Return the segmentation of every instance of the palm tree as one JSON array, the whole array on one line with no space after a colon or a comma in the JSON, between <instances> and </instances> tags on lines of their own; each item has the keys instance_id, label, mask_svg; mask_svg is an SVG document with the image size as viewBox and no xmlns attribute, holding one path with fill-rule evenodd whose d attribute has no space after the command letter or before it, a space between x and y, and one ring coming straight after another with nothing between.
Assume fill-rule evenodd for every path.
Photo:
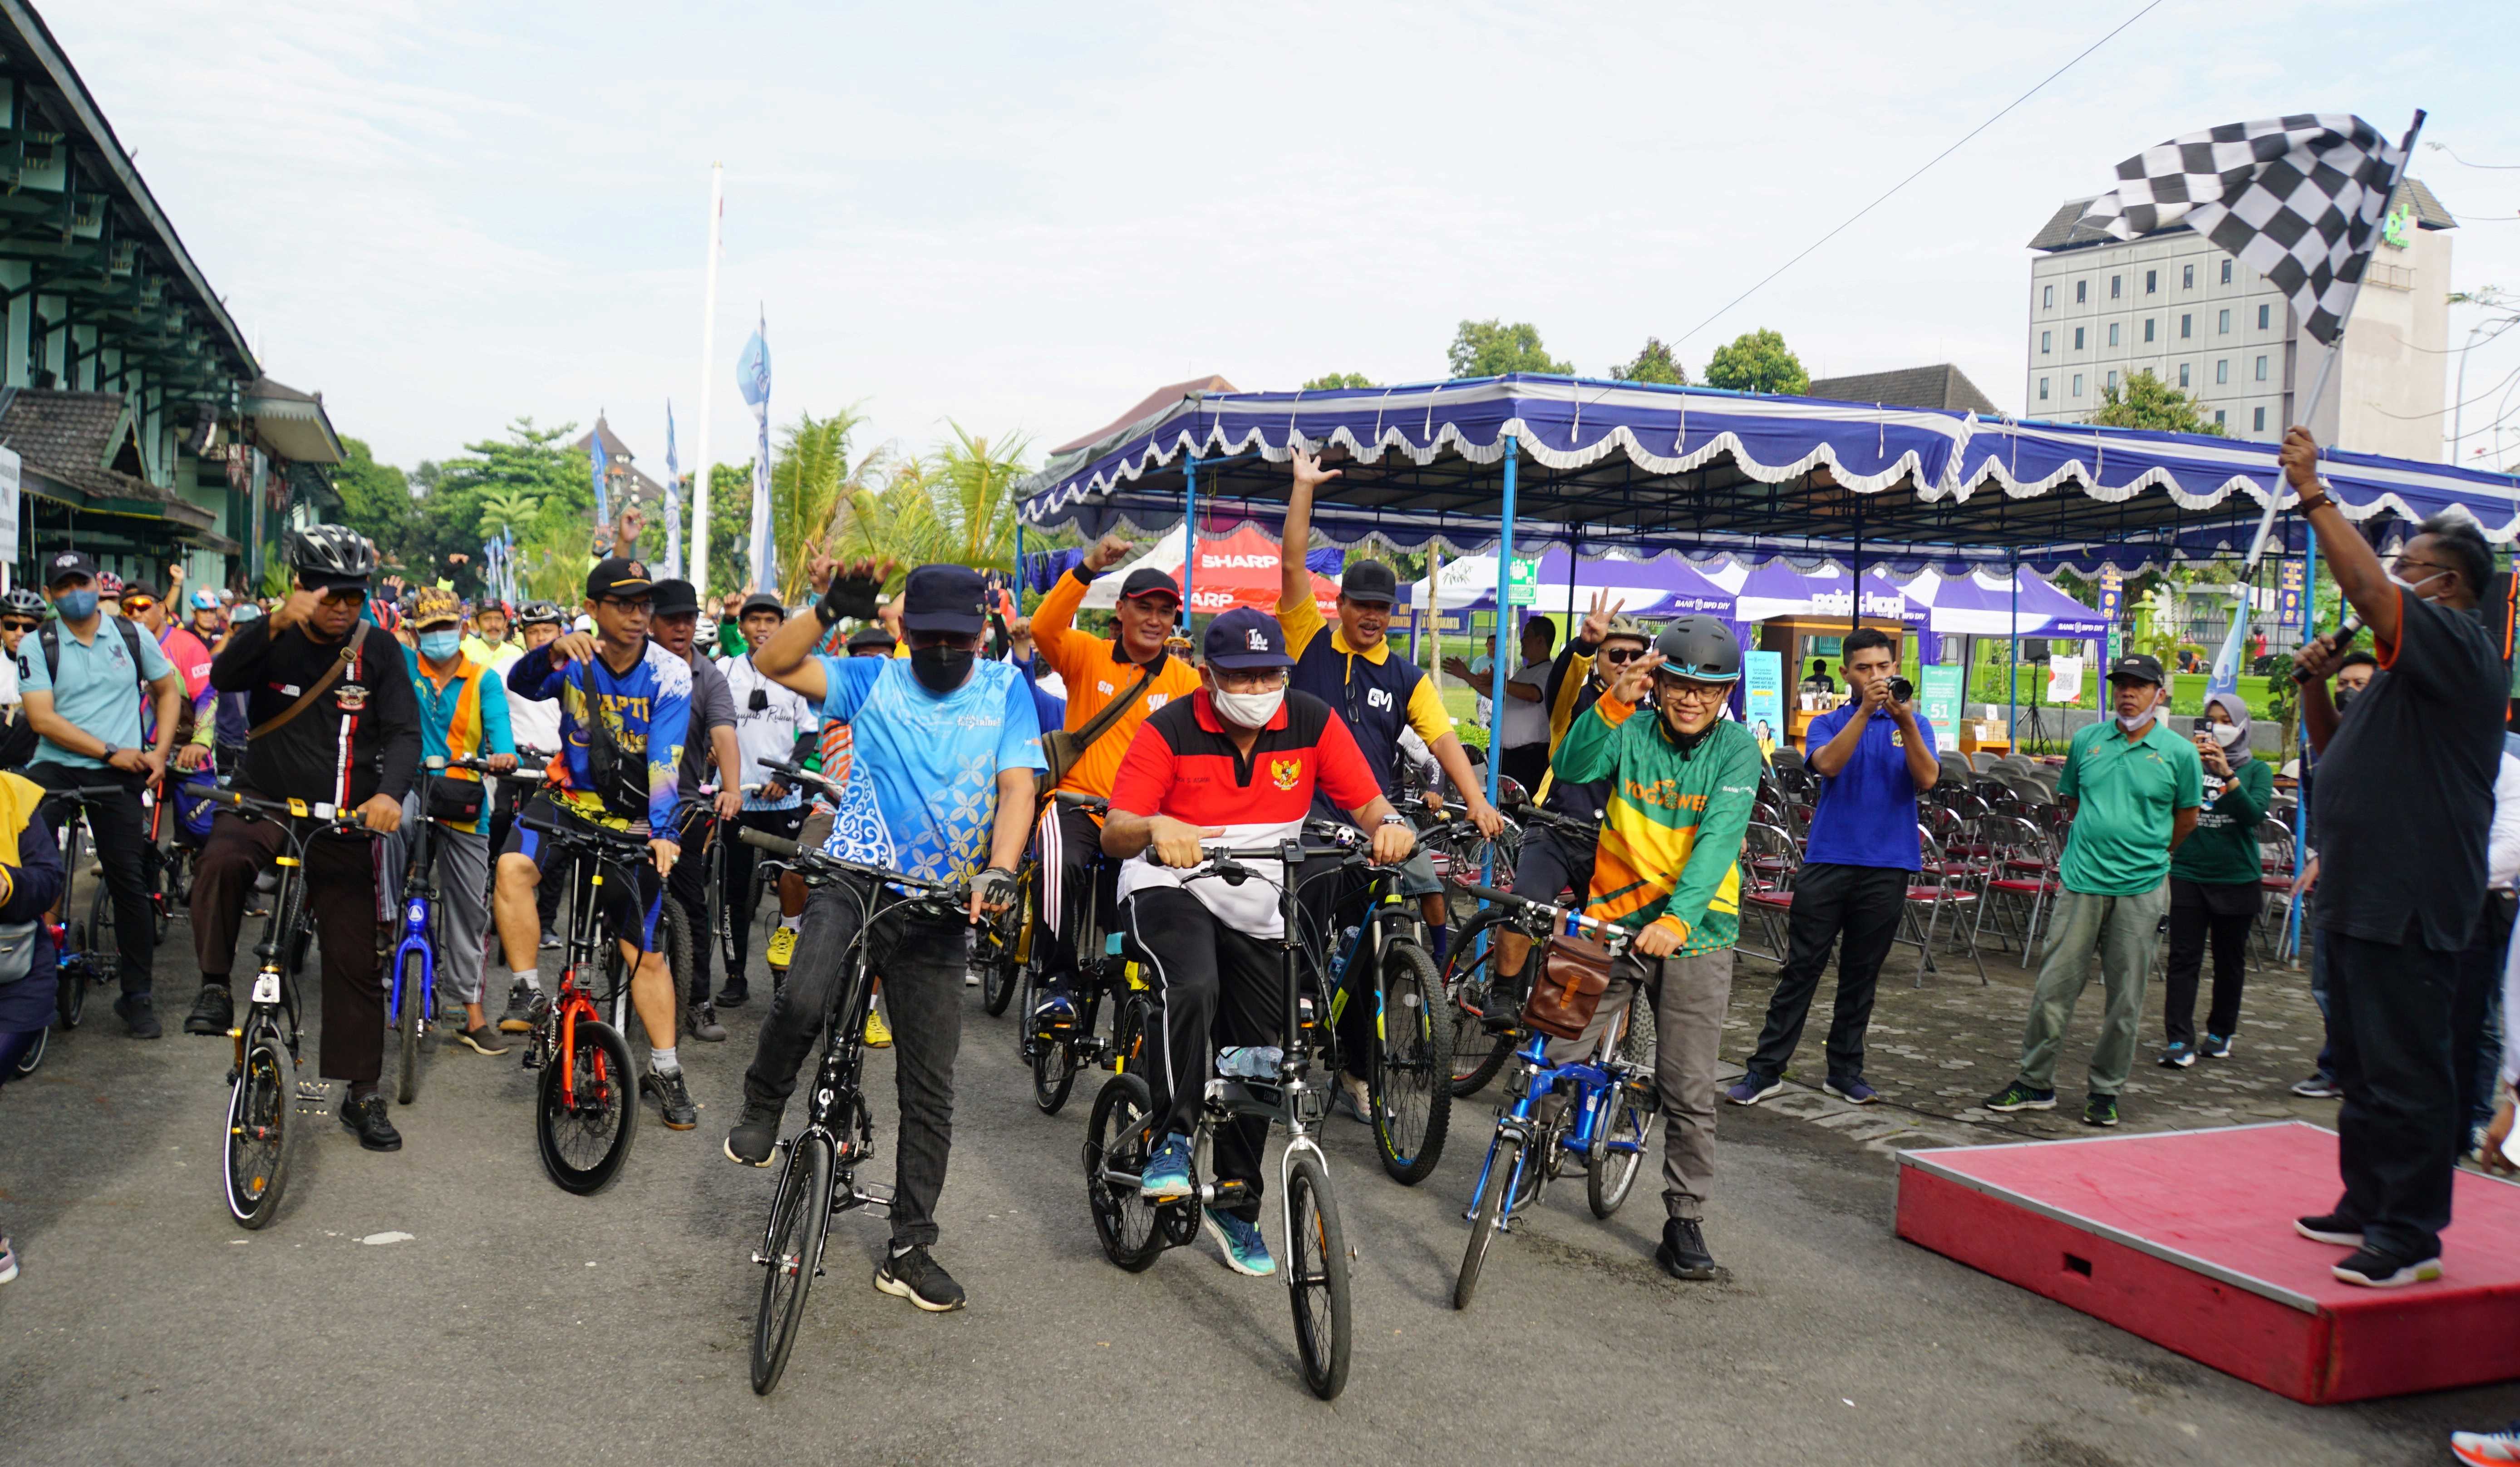
<instances>
[{"instance_id":1,"label":"palm tree","mask_svg":"<svg viewBox=\"0 0 2520 1467\"><path fill-rule=\"evenodd\" d=\"M992 439L971 435L949 419L953 440L942 445L925 469L924 522L915 527L926 558L951 561L981 569L1012 570L1014 487L1025 474L1026 436Z\"/></svg>"},{"instance_id":2,"label":"palm tree","mask_svg":"<svg viewBox=\"0 0 2520 1467\"><path fill-rule=\"evenodd\" d=\"M781 550L778 571L783 588L797 590L805 584L804 568L811 557L839 543L850 504L858 495L869 491L890 456L889 445L879 445L850 462L849 437L866 420L854 405L820 421L807 413L788 429L772 468L772 518L775 539Z\"/></svg>"},{"instance_id":3,"label":"palm tree","mask_svg":"<svg viewBox=\"0 0 2520 1467\"><path fill-rule=\"evenodd\" d=\"M539 498L529 490L514 483L490 488L482 494L479 529L484 539L496 539L503 531L521 530L535 518L540 506Z\"/></svg>"}]
</instances>

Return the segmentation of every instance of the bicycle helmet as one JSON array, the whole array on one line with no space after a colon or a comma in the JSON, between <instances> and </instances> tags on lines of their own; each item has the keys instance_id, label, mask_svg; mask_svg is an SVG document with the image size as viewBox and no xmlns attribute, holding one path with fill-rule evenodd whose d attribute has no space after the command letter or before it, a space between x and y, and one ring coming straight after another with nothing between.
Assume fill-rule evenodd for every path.
<instances>
[{"instance_id":1,"label":"bicycle helmet","mask_svg":"<svg viewBox=\"0 0 2520 1467\"><path fill-rule=\"evenodd\" d=\"M563 614L556 604L547 600L532 600L523 606L518 619L520 627L540 624L559 625L564 621Z\"/></svg>"},{"instance_id":2,"label":"bicycle helmet","mask_svg":"<svg viewBox=\"0 0 2520 1467\"><path fill-rule=\"evenodd\" d=\"M289 544L289 560L300 584L315 589L366 585L376 569L376 558L367 539L344 525L319 523L297 531Z\"/></svg>"},{"instance_id":3,"label":"bicycle helmet","mask_svg":"<svg viewBox=\"0 0 2520 1467\"><path fill-rule=\"evenodd\" d=\"M1612 638L1628 638L1648 645L1652 645L1653 635L1649 628L1640 619L1624 613L1618 613L1609 618L1602 637L1603 643Z\"/></svg>"},{"instance_id":4,"label":"bicycle helmet","mask_svg":"<svg viewBox=\"0 0 2520 1467\"><path fill-rule=\"evenodd\" d=\"M1725 623L1710 615L1692 614L1669 624L1655 640L1652 647L1663 659L1657 674L1704 682L1732 682L1740 677L1742 658L1738 642Z\"/></svg>"},{"instance_id":5,"label":"bicycle helmet","mask_svg":"<svg viewBox=\"0 0 2520 1467\"><path fill-rule=\"evenodd\" d=\"M13 614L30 617L40 621L50 616L49 603L39 595L26 587L17 587L0 596L0 614Z\"/></svg>"}]
</instances>

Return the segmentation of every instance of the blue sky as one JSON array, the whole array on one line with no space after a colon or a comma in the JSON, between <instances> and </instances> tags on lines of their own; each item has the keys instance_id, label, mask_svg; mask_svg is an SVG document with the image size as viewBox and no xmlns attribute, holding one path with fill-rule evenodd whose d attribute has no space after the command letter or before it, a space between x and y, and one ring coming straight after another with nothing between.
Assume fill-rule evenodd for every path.
<instances>
[{"instance_id":1,"label":"blue sky","mask_svg":"<svg viewBox=\"0 0 2520 1467\"><path fill-rule=\"evenodd\" d=\"M1436 376L1461 318L1531 320L1554 354L1598 374L1654 333L1670 341L2142 5L2063 8L1972 0L1776 6L1549 3L728 7L318 0L50 0L43 13L273 376L324 393L337 425L405 466L497 432L512 416L589 422L599 407L654 469L670 396L690 459L700 384L700 274L709 163L728 169L711 457L741 462L751 438L733 369L757 305L769 318L778 418L861 404L875 441L923 451L947 430L1029 434L1038 451L1101 425L1158 384L1215 371L1245 388L1288 387L1331 370L1396 381ZM2063 199L2103 190L2117 159L2182 130L2290 111L2355 110L2393 133L2425 106L2428 136L2475 162L2520 164L2502 5L2168 1L1901 195L1680 348L1693 375L1716 344L1756 326L1780 330L1816 376L1955 360L2003 408L2021 406L2030 237ZM2520 288L2520 170L2480 171L2427 151L2416 169L2457 214L2456 283ZM2519 331L2470 359L2470 395L2520 368ZM2452 311L2453 346L2476 317Z\"/></svg>"}]
</instances>

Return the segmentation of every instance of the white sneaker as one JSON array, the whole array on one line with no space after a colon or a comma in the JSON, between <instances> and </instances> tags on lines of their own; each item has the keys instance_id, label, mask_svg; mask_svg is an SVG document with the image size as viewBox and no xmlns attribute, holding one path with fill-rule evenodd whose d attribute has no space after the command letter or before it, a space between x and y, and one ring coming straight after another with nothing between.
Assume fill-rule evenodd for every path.
<instances>
[{"instance_id":1,"label":"white sneaker","mask_svg":"<svg viewBox=\"0 0 2520 1467\"><path fill-rule=\"evenodd\" d=\"M2515 1422L2500 1432L2485 1433L2454 1432L2451 1440L2451 1446L2455 1460L2477 1467L2493 1467L2497 1464L2520 1463L2520 1422Z\"/></svg>"}]
</instances>

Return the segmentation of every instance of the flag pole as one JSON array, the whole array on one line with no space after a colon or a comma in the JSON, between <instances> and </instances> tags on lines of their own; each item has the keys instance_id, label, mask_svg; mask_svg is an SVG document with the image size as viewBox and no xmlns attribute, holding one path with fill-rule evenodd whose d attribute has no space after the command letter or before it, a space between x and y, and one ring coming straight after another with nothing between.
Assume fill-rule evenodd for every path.
<instances>
[{"instance_id":1,"label":"flag pole","mask_svg":"<svg viewBox=\"0 0 2520 1467\"><path fill-rule=\"evenodd\" d=\"M722 216L722 163L713 162L710 181L704 283L703 325L699 358L700 374L697 465L692 498L691 579L697 599L705 601L707 589L710 484L709 443L714 322Z\"/></svg>"}]
</instances>

